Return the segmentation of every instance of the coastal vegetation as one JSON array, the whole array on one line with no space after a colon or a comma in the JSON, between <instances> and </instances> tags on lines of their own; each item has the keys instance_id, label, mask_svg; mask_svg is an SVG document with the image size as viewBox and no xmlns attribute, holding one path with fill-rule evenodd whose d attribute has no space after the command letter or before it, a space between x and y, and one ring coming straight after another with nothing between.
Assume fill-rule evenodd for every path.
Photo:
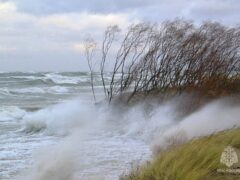
<instances>
[{"instance_id":1,"label":"coastal vegetation","mask_svg":"<svg viewBox=\"0 0 240 180\"><path fill-rule=\"evenodd\" d=\"M239 176L235 175L218 173L217 170L225 167L220 161L221 155L223 151L227 146L231 146L235 148L240 148L240 129L233 129L214 134L209 136L191 140L191 141L182 145L172 147L159 153L154 159L151 163L147 163L143 166L137 167L131 171L129 175L122 175L121 180L178 180L198 180L200 179L209 180L213 179L218 180L230 180L239 179Z\"/></svg>"},{"instance_id":2,"label":"coastal vegetation","mask_svg":"<svg viewBox=\"0 0 240 180\"><path fill-rule=\"evenodd\" d=\"M118 26L111 26L106 29L100 51L101 62L98 70L101 74L102 83L106 99L109 103L115 98L124 95L127 102L129 102L136 96L140 94L144 97L154 94L175 95L184 92L193 91L212 96L220 96L226 94L230 94L239 92L240 53L240 28L226 26L216 22L206 22L200 25L196 25L190 21L177 19L173 21L167 21L160 24L152 24L144 23L134 24L129 27L126 32L122 34ZM96 47L93 40L85 42L85 52L88 62L92 62L92 54ZM105 73L107 70L106 63L113 64L108 71L112 73L109 85L105 83ZM93 71L90 64L90 71Z\"/></svg>"},{"instance_id":3,"label":"coastal vegetation","mask_svg":"<svg viewBox=\"0 0 240 180\"><path fill-rule=\"evenodd\" d=\"M235 100L239 100L240 84L240 27L234 26L226 26L217 22L205 22L198 26L194 22L179 19L172 21L167 21L160 24L155 24L141 23L132 25L122 35L118 26L111 26L106 29L101 48L101 60L99 70L101 76L103 88L106 100L110 103L114 100L117 99L129 104L133 102L141 102L146 99L157 99L163 102L165 98L179 97L186 93L191 98L183 100L180 108L183 116L190 114L212 100L222 97L236 97ZM224 148L229 145L240 149L240 129L233 129L204 137L198 138L194 138L188 142L181 143L177 142L172 146L164 150L157 153L152 162L147 163L134 169L127 175L120 178L123 180L158 180L163 179L174 180L179 179L183 180L206 179L232 179L239 178L231 175L224 175L217 173L217 169L222 166L219 159ZM106 83L107 62L111 62L112 66L109 71L111 72L110 83ZM86 46L86 52L94 52L95 46ZM94 41L90 41L85 44L93 44ZM90 60L86 55L88 61L92 61L92 56Z\"/></svg>"}]
</instances>

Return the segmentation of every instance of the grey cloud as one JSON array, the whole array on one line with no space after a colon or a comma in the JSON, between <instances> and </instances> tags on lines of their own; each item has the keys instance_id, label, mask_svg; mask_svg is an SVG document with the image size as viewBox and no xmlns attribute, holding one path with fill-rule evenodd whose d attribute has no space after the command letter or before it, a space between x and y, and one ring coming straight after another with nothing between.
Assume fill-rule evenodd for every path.
<instances>
[{"instance_id":1,"label":"grey cloud","mask_svg":"<svg viewBox=\"0 0 240 180\"><path fill-rule=\"evenodd\" d=\"M194 1L191 3L189 5L185 10L184 18L185 17L190 17L191 19L199 21L200 20L206 20L219 21L226 24L237 24L239 23L240 15L240 1L236 0L204 0L202 1Z\"/></svg>"},{"instance_id":2,"label":"grey cloud","mask_svg":"<svg viewBox=\"0 0 240 180\"><path fill-rule=\"evenodd\" d=\"M166 19L174 17L184 17L190 19L210 19L212 18L217 20L226 18L224 16L230 16L230 18L238 18L240 9L240 0L33 0L1 0L3 1L13 2L17 4L17 6L20 11L30 13L36 15L59 14L63 13L80 12L85 12L102 14L117 13L131 13L144 19L155 21Z\"/></svg>"},{"instance_id":3,"label":"grey cloud","mask_svg":"<svg viewBox=\"0 0 240 180\"><path fill-rule=\"evenodd\" d=\"M84 12L100 14L128 13L131 16L137 17L138 19L156 22L157 21L162 21L168 19L172 19L178 17L183 17L187 19L191 19L196 21L209 20L215 20L229 23L237 23L238 19L240 19L240 0L33 0L3 0L1 1L15 2L19 10L23 12L32 14L42 16L53 14L79 13Z\"/></svg>"},{"instance_id":4,"label":"grey cloud","mask_svg":"<svg viewBox=\"0 0 240 180\"><path fill-rule=\"evenodd\" d=\"M8 0L15 2L18 6L21 11L27 12L39 15L55 13L65 13L74 12L85 11L95 13L113 13L127 10L136 8L140 8L155 4L156 4L160 1L156 0L50 0L35 0L33 4L33 0Z\"/></svg>"},{"instance_id":5,"label":"grey cloud","mask_svg":"<svg viewBox=\"0 0 240 180\"><path fill-rule=\"evenodd\" d=\"M99 40L102 36L104 27L97 28L93 26L88 27L87 23L93 24L87 15L92 14L100 15L117 14L124 14L127 18L123 21L124 23L131 22L135 19L153 22L160 22L178 17L193 20L198 23L207 20L220 21L227 24L240 24L240 0L83 0L0 0L0 2L12 2L16 4L17 10L13 16L13 23L0 18L0 71L15 70L36 70L40 71L55 70L67 71L72 70L87 70L87 66L81 54L75 52L70 48L76 43L80 43L86 34L93 34L93 37ZM54 25L44 24L41 26L36 25L36 21L42 18L47 18L52 15L62 15L73 23L78 26L87 25L85 29L70 29ZM50 20L50 23L58 23L57 18ZM77 16L82 13L86 13L86 16ZM77 17L84 17L82 20ZM99 24L104 24L101 20ZM20 16L24 13L24 17ZM14 20L15 18L20 20Z\"/></svg>"}]
</instances>

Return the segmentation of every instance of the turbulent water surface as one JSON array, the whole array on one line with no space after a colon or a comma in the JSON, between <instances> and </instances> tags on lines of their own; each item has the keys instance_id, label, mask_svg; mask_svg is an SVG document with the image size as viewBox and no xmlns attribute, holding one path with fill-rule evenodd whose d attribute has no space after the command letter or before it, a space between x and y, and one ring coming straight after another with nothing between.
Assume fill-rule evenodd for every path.
<instances>
[{"instance_id":1,"label":"turbulent water surface","mask_svg":"<svg viewBox=\"0 0 240 180\"><path fill-rule=\"evenodd\" d=\"M211 102L198 110L183 117L178 115L178 111L181 110L183 100L186 96L175 97L169 101L160 103L147 102L131 107L125 107L119 104L110 105L106 103L93 103L89 82L90 78L88 73L0 73L0 179L39 180L105 180L113 180L118 179L120 175L125 173L136 163L150 159L152 150L164 149L173 143L189 140L194 137L203 136L234 127L240 127L240 104L232 103L226 99ZM103 97L100 77L96 73L94 82L97 99L102 101ZM111 80L108 74L106 78L107 83Z\"/></svg>"},{"instance_id":2,"label":"turbulent water surface","mask_svg":"<svg viewBox=\"0 0 240 180\"><path fill-rule=\"evenodd\" d=\"M131 167L132 162L147 159L150 153L149 147L143 139L139 138L138 129L133 134L129 129L129 118L121 117L121 113L115 113L115 118L104 105L99 106L93 105L88 73L0 73L0 179L63 179L118 179L118 176ZM100 76L95 78L96 92L98 99L102 99Z\"/></svg>"}]
</instances>

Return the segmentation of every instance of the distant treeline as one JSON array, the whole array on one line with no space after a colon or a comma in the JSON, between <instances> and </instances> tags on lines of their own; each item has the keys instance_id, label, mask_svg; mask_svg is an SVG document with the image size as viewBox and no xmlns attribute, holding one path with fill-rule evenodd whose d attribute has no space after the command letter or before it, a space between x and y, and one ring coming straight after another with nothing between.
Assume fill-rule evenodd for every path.
<instances>
[{"instance_id":1,"label":"distant treeline","mask_svg":"<svg viewBox=\"0 0 240 180\"><path fill-rule=\"evenodd\" d=\"M115 97L128 91L128 102L136 95L140 93L146 96L152 92L158 92L165 93L171 90L180 93L190 89L203 90L204 92L217 91L221 89L229 89L233 90L237 85L239 88L240 53L240 27L229 27L216 22L206 22L201 25L195 25L193 22L184 20L176 20L172 21L167 21L160 24L151 24L143 23L131 25L124 36L121 36L121 41L117 49L113 44L116 40L116 36L121 32L117 26L111 26L106 29L101 48L102 60L101 58L100 69L105 95L109 102ZM94 41L88 39L85 43L85 52L92 72L92 56L95 46ZM106 84L104 75L106 70L106 61L114 62L110 84ZM114 48L116 52L115 57L109 56L109 52Z\"/></svg>"}]
</instances>

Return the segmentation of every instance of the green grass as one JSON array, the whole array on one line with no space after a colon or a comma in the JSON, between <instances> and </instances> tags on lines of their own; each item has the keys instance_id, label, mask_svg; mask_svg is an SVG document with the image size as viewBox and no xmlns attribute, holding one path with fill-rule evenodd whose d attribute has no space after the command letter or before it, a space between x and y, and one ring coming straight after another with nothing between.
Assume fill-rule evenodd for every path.
<instances>
[{"instance_id":1,"label":"green grass","mask_svg":"<svg viewBox=\"0 0 240 180\"><path fill-rule=\"evenodd\" d=\"M205 179L207 180L240 179L239 176L228 175L224 174L220 174L216 172L218 168L222 168L224 167L220 162L221 153L226 146L230 145L236 148L240 148L240 129L234 129L226 131L213 135L193 140L183 145L165 151L158 154L152 162L141 167L137 168L137 170L133 170L129 175L122 177L122 179L131 180L200 180Z\"/></svg>"}]
</instances>

